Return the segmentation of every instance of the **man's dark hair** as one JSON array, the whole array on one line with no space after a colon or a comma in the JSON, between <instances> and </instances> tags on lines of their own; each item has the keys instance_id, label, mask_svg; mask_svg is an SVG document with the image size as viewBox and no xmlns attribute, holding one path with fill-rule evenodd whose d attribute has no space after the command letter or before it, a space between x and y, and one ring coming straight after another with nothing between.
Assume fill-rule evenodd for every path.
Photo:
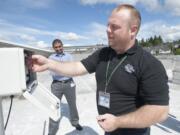
<instances>
[{"instance_id":1,"label":"man's dark hair","mask_svg":"<svg viewBox=\"0 0 180 135\"><path fill-rule=\"evenodd\" d=\"M59 39L54 39L52 43L52 46L53 48L56 43L61 43L59 44L63 45L62 41Z\"/></svg>"}]
</instances>

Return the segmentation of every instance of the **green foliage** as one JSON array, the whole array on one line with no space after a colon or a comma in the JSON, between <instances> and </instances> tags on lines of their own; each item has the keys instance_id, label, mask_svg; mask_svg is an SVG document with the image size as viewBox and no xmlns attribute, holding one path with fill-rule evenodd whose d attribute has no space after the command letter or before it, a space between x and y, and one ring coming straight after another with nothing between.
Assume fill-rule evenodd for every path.
<instances>
[{"instance_id":1,"label":"green foliage","mask_svg":"<svg viewBox=\"0 0 180 135\"><path fill-rule=\"evenodd\" d=\"M174 54L176 55L180 55L180 48L178 48L174 50Z\"/></svg>"},{"instance_id":2,"label":"green foliage","mask_svg":"<svg viewBox=\"0 0 180 135\"><path fill-rule=\"evenodd\" d=\"M156 46L164 43L163 42L161 35L160 37L160 35L158 36L155 35L154 37L151 37L145 40L143 38L140 42L139 40L139 44L143 46L144 47Z\"/></svg>"},{"instance_id":3,"label":"green foliage","mask_svg":"<svg viewBox=\"0 0 180 135\"><path fill-rule=\"evenodd\" d=\"M154 37L151 37L145 40L144 37L142 40L138 41L139 45L143 46L144 47L150 47L154 46L163 45L163 41L161 36L160 35L158 36L155 35ZM179 44L180 46L180 39L172 42L167 42L164 44L168 45L169 49L170 47L171 53L172 53L176 55L180 55L180 48L175 48L175 46L173 45ZM156 53L157 55L157 52Z\"/></svg>"},{"instance_id":4,"label":"green foliage","mask_svg":"<svg viewBox=\"0 0 180 135\"><path fill-rule=\"evenodd\" d=\"M178 41L174 41L174 44L180 44L180 40L176 40Z\"/></svg>"}]
</instances>

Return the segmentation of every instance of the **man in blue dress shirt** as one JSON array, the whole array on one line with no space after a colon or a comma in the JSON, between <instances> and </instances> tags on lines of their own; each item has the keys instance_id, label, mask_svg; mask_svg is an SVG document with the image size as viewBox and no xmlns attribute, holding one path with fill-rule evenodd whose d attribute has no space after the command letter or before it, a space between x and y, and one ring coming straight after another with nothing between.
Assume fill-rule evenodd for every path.
<instances>
[{"instance_id":1,"label":"man in blue dress shirt","mask_svg":"<svg viewBox=\"0 0 180 135\"><path fill-rule=\"evenodd\" d=\"M68 77L61 75L58 74L54 72L51 72L52 77L53 81L51 85L51 92L61 100L63 95L65 96L69 106L70 114L70 121L72 125L73 126L78 130L82 130L82 128L80 124L79 123L79 117L76 105L76 95L75 84L72 78L73 77ZM52 46L55 52L54 54L50 55L49 59L52 59L60 62L71 61L72 61L72 57L70 54L63 52L63 44L61 40L57 39L56 39L52 42ZM58 131L59 125L60 120L56 121L55 121L50 118L49 121L49 134L47 135L56 135L57 131Z\"/></svg>"}]
</instances>

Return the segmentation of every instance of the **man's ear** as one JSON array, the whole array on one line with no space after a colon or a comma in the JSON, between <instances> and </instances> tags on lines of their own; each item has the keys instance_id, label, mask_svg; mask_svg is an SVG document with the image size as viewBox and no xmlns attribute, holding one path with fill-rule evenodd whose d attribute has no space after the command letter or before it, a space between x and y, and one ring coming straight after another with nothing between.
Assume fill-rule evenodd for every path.
<instances>
[{"instance_id":1,"label":"man's ear","mask_svg":"<svg viewBox=\"0 0 180 135\"><path fill-rule=\"evenodd\" d=\"M130 29L131 37L131 39L135 37L137 33L138 29L136 25L132 25Z\"/></svg>"}]
</instances>

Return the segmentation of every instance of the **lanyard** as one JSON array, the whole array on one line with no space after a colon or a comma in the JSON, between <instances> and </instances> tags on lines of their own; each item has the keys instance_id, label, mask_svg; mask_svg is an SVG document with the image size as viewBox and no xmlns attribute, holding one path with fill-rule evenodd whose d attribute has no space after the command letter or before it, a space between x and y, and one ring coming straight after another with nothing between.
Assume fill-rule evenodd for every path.
<instances>
[{"instance_id":1,"label":"lanyard","mask_svg":"<svg viewBox=\"0 0 180 135\"><path fill-rule=\"evenodd\" d=\"M110 59L108 62L106 70L106 79L105 88L105 92L106 94L107 87L112 77L112 76L117 69L124 61L127 57L127 56L126 54L116 66L113 70L109 76L108 78L108 72L110 63Z\"/></svg>"}]
</instances>

